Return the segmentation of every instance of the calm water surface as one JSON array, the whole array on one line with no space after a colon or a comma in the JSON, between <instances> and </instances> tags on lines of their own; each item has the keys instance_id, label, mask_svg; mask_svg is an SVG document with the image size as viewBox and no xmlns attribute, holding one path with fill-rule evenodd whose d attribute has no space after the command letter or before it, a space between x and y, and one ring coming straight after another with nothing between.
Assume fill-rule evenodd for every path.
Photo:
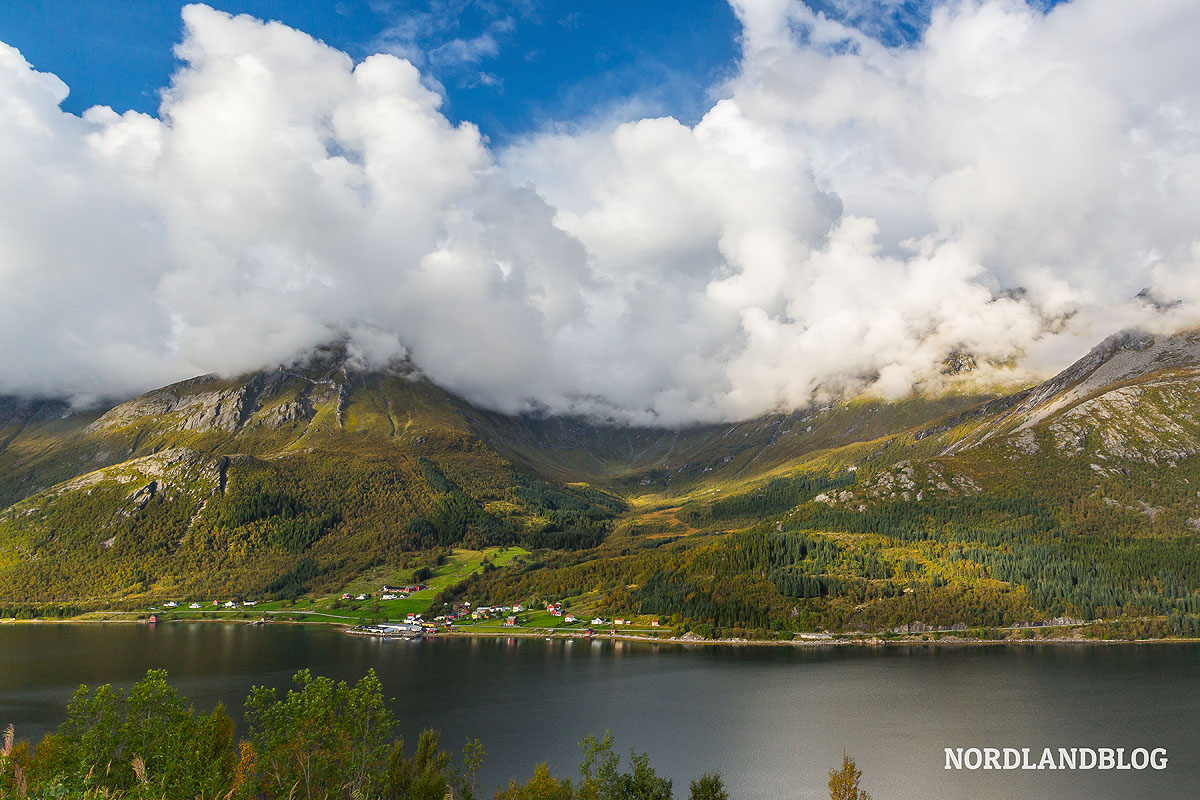
<instances>
[{"instance_id":1,"label":"calm water surface","mask_svg":"<svg viewBox=\"0 0 1200 800\"><path fill-rule=\"evenodd\" d=\"M37 739L61 720L69 695L80 683L129 685L151 668L166 668L176 686L201 710L223 701L239 719L241 703L253 683L285 687L298 668L353 681L372 667L378 672L410 743L425 726L442 729L444 745L456 752L467 736L482 738L490 755L482 777L491 785L529 776L536 761L546 760L557 774L574 774L580 738L612 728L620 750L649 751L655 769L675 779L677 797L686 796L687 781L706 770L720 770L736 800L827 798L826 776L845 750L855 757L875 800L1066 798L1092 799L1200 798L1200 645L827 648L817 649L711 647L529 639L464 639L394 642L347 636L325 628L176 623L161 625L0 625L0 726L13 721L21 738ZM946 772L944 746L1086 747L1166 747L1170 761L1164 772Z\"/></svg>"}]
</instances>

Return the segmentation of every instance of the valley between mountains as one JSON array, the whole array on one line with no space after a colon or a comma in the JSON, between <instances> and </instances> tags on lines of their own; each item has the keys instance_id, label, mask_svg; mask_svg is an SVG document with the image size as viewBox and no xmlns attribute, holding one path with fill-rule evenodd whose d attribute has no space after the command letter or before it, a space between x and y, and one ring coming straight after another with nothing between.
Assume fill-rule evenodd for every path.
<instances>
[{"instance_id":1,"label":"valley between mountains","mask_svg":"<svg viewBox=\"0 0 1200 800\"><path fill-rule=\"evenodd\" d=\"M1014 393L962 391L888 401L868 397L736 423L673 430L623 427L574 418L503 415L468 405L404 366L381 373L356 369L337 347L315 354L307 363L230 379L208 376L165 387L107 409L78 412L62 400L0 398L0 616L68 616L100 609L137 609L170 599L229 597L276 601L340 596L347 588L423 574L446 574L427 604L562 604L577 617L624 617L692 636L785 640L816 632L992 631L1052 620L1074 624L1077 635L1137 639L1200 635L1200 331L1168 336L1128 332L1112 336L1056 378ZM498 553L456 572L466 550ZM1018 627L1020 637L1037 637L1037 627Z\"/></svg>"}]
</instances>

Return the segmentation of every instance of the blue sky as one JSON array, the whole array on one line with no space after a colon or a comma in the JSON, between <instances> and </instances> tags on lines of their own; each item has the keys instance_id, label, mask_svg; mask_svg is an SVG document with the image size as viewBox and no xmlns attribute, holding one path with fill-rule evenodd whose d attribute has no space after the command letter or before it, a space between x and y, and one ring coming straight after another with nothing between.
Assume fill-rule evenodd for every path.
<instances>
[{"instance_id":1,"label":"blue sky","mask_svg":"<svg viewBox=\"0 0 1200 800\"><path fill-rule=\"evenodd\" d=\"M339 2L282 2L278 0L210 0L217 9L279 20L313 35L359 59L383 49L407 55L444 88L447 114L453 121L472 120L497 144L550 123L575 120L622 106L639 115L669 114L693 123L709 105L709 91L736 67L738 25L725 0L343 0ZM181 38L180 3L157 0L42 0L19 2L0 3L0 39L18 48L36 68L57 74L72 90L64 108L77 113L95 104L154 113L158 106L158 90L166 85L175 66L171 46ZM856 24L893 45L917 39L929 16L929 0L822 0L811 5Z\"/></svg>"},{"instance_id":2,"label":"blue sky","mask_svg":"<svg viewBox=\"0 0 1200 800\"><path fill-rule=\"evenodd\" d=\"M649 3L638 0L547 2L536 0L344 0L340 2L296 3L273 0L212 0L209 4L221 10L278 20L309 33L359 59L383 49L407 55L445 88L447 114L452 120L473 120L494 140L502 140L554 120L570 120L636 97L639 110L694 118L704 111L707 89L732 68L736 54L736 19L724 0ZM96 103L154 113L158 106L158 89L166 84L175 65L171 46L181 38L180 3L134 0L117 4L107 0L45 0L0 4L0 39L18 48L36 68L58 74L72 89L64 107L76 113Z\"/></svg>"}]
</instances>

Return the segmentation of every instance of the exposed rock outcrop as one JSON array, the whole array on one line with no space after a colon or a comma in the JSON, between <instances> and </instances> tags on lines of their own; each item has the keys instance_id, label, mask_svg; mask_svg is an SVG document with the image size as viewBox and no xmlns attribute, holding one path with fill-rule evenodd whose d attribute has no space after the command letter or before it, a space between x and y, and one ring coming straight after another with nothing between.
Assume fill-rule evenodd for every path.
<instances>
[{"instance_id":1,"label":"exposed rock outcrop","mask_svg":"<svg viewBox=\"0 0 1200 800\"><path fill-rule=\"evenodd\" d=\"M243 386L180 395L174 388L150 392L112 409L89 426L88 431L92 432L122 428L133 424L142 418L172 416L177 427L184 430L198 432L217 430L232 432L240 426L246 412L250 386Z\"/></svg>"},{"instance_id":2,"label":"exposed rock outcrop","mask_svg":"<svg viewBox=\"0 0 1200 800\"><path fill-rule=\"evenodd\" d=\"M942 450L941 455L952 454L966 448L977 446L996 436L1022 433L1104 389L1165 370L1191 371L1200 369L1200 331L1192 331L1169 336L1157 335L1136 331L1125 331L1107 338L1074 364L1050 380L1020 395L1019 402L1011 405L985 426L950 444Z\"/></svg>"},{"instance_id":3,"label":"exposed rock outcrop","mask_svg":"<svg viewBox=\"0 0 1200 800\"><path fill-rule=\"evenodd\" d=\"M846 489L819 494L814 498L815 502L838 506L864 506L871 503L897 501L920 501L932 496L971 496L979 494L983 489L970 475L949 473L944 465L936 461L917 463L902 460L888 470L881 472L862 482Z\"/></svg>"},{"instance_id":4,"label":"exposed rock outcrop","mask_svg":"<svg viewBox=\"0 0 1200 800\"><path fill-rule=\"evenodd\" d=\"M1200 423L1194 415L1200 406L1200 375L1119 387L1082 402L1050 421L1048 428L1060 453L1077 456L1094 443L1096 454L1106 458L1140 461L1152 464L1177 461L1200 452Z\"/></svg>"}]
</instances>

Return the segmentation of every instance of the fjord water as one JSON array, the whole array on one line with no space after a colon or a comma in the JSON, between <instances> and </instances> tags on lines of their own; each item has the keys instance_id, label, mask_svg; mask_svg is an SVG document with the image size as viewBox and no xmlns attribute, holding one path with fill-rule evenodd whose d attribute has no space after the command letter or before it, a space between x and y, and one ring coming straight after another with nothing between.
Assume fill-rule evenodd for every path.
<instances>
[{"instance_id":1,"label":"fjord water","mask_svg":"<svg viewBox=\"0 0 1200 800\"><path fill-rule=\"evenodd\" d=\"M864 771L863 784L877 800L989 800L993 798L1195 798L1200 789L1200 645L901 646L881 648L717 647L528 639L455 639L402 642L347 636L327 628L176 623L153 626L136 625L25 624L0 626L0 725L13 722L20 738L37 739L61 720L70 693L81 683L130 684L151 668L165 668L178 689L204 711L222 700L239 720L241 703L253 683L286 687L297 668L352 681L374 667L411 743L425 726L442 730L444 746L456 752L467 736L481 738L489 754L483 777L488 786L531 775L535 762L546 760L557 774L575 774L578 740L611 728L619 751L648 751L657 770L675 779L676 797L686 796L687 779L719 769L737 800L827 798L826 777L846 749ZM944 747L1006 747L1163 747L1169 751L1166 771L990 772L945 771Z\"/></svg>"}]
</instances>

